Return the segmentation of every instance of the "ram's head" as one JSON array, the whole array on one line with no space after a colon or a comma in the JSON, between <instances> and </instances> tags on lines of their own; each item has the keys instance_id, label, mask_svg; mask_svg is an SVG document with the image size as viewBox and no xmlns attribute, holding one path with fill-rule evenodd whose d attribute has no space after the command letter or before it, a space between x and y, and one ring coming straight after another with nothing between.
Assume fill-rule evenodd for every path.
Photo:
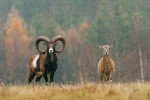
<instances>
[{"instance_id":1,"label":"ram's head","mask_svg":"<svg viewBox=\"0 0 150 100\"><path fill-rule=\"evenodd\" d=\"M100 47L103 51L104 56L105 55L109 55L109 51L111 47L112 49L113 45L102 45L104 46L99 46L99 49Z\"/></svg>"},{"instance_id":2,"label":"ram's head","mask_svg":"<svg viewBox=\"0 0 150 100\"><path fill-rule=\"evenodd\" d=\"M58 35L56 36L51 39L48 38L44 36L39 36L36 40L35 45L37 50L41 53L49 52L47 53L51 54L56 53L61 53L64 49L66 44L65 40L62 36ZM40 42L43 42L44 45L46 45L46 47L43 51L41 50L40 50L39 46ZM55 48L57 44L58 41L62 42L62 46L59 50L55 50L57 49Z\"/></svg>"}]
</instances>

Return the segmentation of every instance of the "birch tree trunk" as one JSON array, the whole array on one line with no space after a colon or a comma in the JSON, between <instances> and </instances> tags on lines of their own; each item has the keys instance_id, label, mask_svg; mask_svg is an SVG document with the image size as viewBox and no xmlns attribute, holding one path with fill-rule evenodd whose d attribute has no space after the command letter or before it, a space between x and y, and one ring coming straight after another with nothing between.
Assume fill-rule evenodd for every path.
<instances>
[{"instance_id":1,"label":"birch tree trunk","mask_svg":"<svg viewBox=\"0 0 150 100\"><path fill-rule=\"evenodd\" d=\"M141 76L141 81L144 82L144 75L143 66L142 53L140 45L139 46L138 50L139 48L139 56L140 64Z\"/></svg>"},{"instance_id":2,"label":"birch tree trunk","mask_svg":"<svg viewBox=\"0 0 150 100\"><path fill-rule=\"evenodd\" d=\"M141 29L142 27L142 17L137 13L134 14L135 20L135 24L134 22L135 26L133 27L135 27L136 41L137 41L138 49L139 58L140 64L140 71L141 81L144 82L144 75L143 64L142 53L141 42L139 37L139 33L142 33Z\"/></svg>"}]
</instances>

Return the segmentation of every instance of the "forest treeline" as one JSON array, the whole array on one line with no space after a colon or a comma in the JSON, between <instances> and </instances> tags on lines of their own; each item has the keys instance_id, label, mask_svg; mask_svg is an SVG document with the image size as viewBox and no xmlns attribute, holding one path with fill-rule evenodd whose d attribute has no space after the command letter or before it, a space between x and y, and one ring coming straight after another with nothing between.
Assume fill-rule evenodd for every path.
<instances>
[{"instance_id":1,"label":"forest treeline","mask_svg":"<svg viewBox=\"0 0 150 100\"><path fill-rule=\"evenodd\" d=\"M150 0L83 0L0 0L0 67L0 82L16 82L25 83L27 79L28 75L28 71L27 66L29 60L32 55L38 53L35 48L34 44L35 38L41 35L44 35L50 38L54 36L59 34L65 37L67 45L63 53L58 54L59 58L58 65L58 69L56 72L54 79L55 82L76 82L93 81L97 81L98 77L97 70L97 65L99 60L102 55L102 51L99 49L99 45L108 44L115 46L111 49L110 53L116 64L116 70L113 76L113 80L119 82L124 82L141 80L150 81L150 44L150 11L149 13L150 5Z\"/></svg>"}]
</instances>

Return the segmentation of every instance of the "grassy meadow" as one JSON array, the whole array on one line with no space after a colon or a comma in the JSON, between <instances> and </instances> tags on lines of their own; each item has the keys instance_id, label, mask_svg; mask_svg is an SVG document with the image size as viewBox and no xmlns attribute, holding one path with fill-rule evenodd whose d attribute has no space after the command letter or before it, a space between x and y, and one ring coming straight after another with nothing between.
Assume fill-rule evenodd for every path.
<instances>
[{"instance_id":1,"label":"grassy meadow","mask_svg":"<svg viewBox=\"0 0 150 100\"><path fill-rule=\"evenodd\" d=\"M47 86L43 84L41 85L32 85L34 84L28 85L1 85L0 88L0 100L150 100L150 83L142 83L138 82L136 83L115 83L102 85L102 84L89 83L72 85L60 85L56 84L50 85Z\"/></svg>"}]
</instances>

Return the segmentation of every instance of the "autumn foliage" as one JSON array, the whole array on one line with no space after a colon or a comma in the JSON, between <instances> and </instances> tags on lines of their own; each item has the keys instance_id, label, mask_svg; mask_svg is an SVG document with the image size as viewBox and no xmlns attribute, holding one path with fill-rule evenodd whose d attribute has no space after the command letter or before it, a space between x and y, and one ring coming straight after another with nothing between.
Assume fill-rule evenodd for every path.
<instances>
[{"instance_id":1,"label":"autumn foliage","mask_svg":"<svg viewBox=\"0 0 150 100\"><path fill-rule=\"evenodd\" d=\"M84 20L81 24L80 26L80 30L81 32L85 32L88 31L89 27L89 25L87 21L88 20Z\"/></svg>"},{"instance_id":2,"label":"autumn foliage","mask_svg":"<svg viewBox=\"0 0 150 100\"><path fill-rule=\"evenodd\" d=\"M29 46L28 48L30 40L30 39L25 28L25 25L23 21L19 15L16 9L14 8L16 7L12 7L5 26L5 35L4 39L5 53L5 58L7 70L8 73L7 73L10 80L12 80L14 78L16 70L17 71L19 71L19 69L26 69L26 61L28 57L29 53ZM18 73L22 74L21 71ZM22 68L23 67L25 68Z\"/></svg>"}]
</instances>

